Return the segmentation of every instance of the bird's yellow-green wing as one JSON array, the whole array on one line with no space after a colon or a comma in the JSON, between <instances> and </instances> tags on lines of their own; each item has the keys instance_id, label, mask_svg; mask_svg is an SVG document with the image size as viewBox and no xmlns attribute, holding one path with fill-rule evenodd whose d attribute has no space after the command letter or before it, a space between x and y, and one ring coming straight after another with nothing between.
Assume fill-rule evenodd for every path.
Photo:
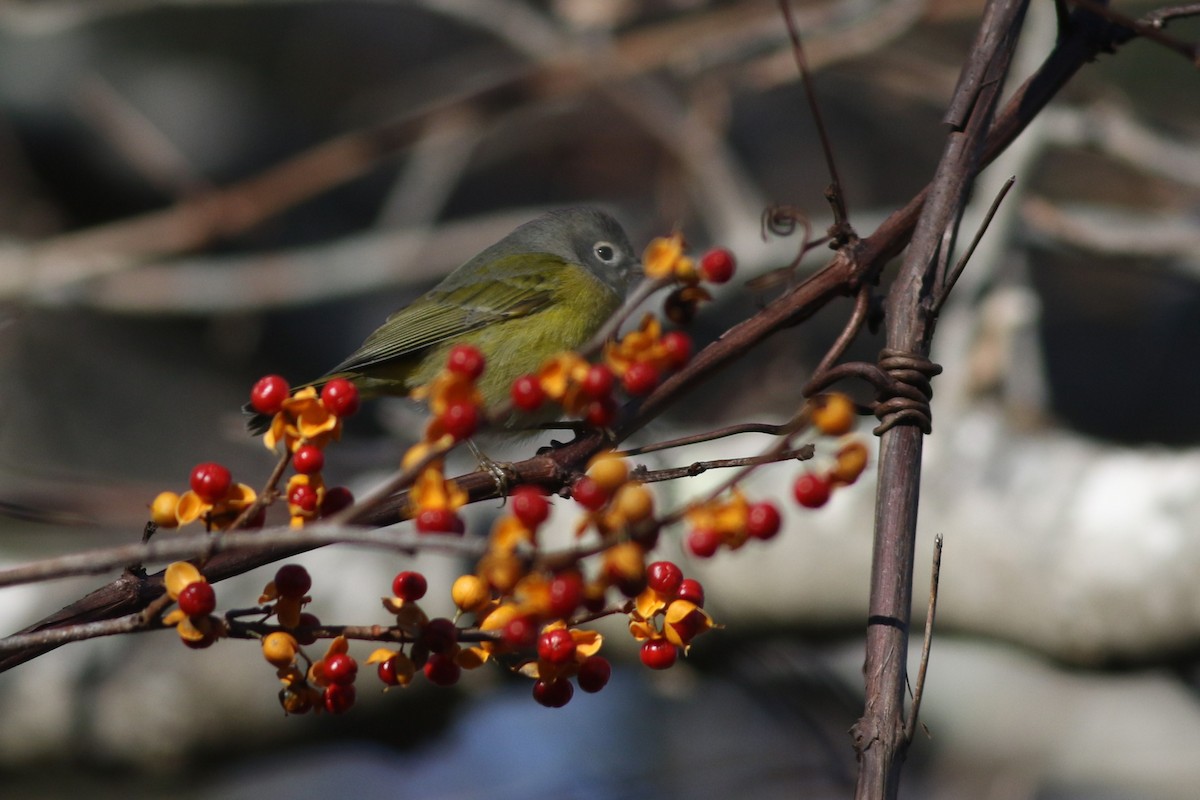
<instances>
[{"instance_id":1,"label":"bird's yellow-green wing","mask_svg":"<svg viewBox=\"0 0 1200 800\"><path fill-rule=\"evenodd\" d=\"M566 265L562 259L549 254L521 254L501 258L469 274L461 268L432 290L389 317L384 324L367 338L359 349L331 371L331 373L354 372L410 355L485 327L532 314L549 306L554 300L553 276Z\"/></svg>"}]
</instances>

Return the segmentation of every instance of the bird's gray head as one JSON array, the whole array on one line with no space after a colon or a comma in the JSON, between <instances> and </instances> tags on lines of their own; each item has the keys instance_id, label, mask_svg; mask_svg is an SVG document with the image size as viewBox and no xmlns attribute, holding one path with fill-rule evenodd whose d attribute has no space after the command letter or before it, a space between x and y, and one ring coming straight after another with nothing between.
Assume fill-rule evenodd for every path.
<instances>
[{"instance_id":1,"label":"bird's gray head","mask_svg":"<svg viewBox=\"0 0 1200 800\"><path fill-rule=\"evenodd\" d=\"M600 279L623 298L634 281L641 276L641 262L619 222L606 212L590 207L574 207L549 212L521 226L508 237L528 252L548 252L586 266Z\"/></svg>"}]
</instances>

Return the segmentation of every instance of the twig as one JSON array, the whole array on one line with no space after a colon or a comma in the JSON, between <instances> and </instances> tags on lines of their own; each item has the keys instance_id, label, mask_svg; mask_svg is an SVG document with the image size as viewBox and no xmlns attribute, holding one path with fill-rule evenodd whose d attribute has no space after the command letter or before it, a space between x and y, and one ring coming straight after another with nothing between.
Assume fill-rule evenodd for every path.
<instances>
[{"instance_id":1,"label":"twig","mask_svg":"<svg viewBox=\"0 0 1200 800\"><path fill-rule=\"evenodd\" d=\"M648 298L656 292L671 285L673 281L668 278L655 279L645 278L636 285L620 308L583 347L579 348L578 353L585 358L589 358L600 351L608 340L614 337L620 328L642 304Z\"/></svg>"},{"instance_id":2,"label":"twig","mask_svg":"<svg viewBox=\"0 0 1200 800\"><path fill-rule=\"evenodd\" d=\"M905 738L911 742L915 733L923 693L931 646L937 606L943 543L943 536L939 534L935 537L931 576L930 591L920 663L905 732Z\"/></svg>"},{"instance_id":3,"label":"twig","mask_svg":"<svg viewBox=\"0 0 1200 800\"><path fill-rule=\"evenodd\" d=\"M737 424L708 432L681 437L625 450L618 451L614 454L621 457L634 457L650 453L707 442L742 434L757 433L777 436L793 432L806 422L806 416L798 415L784 424L750 423Z\"/></svg>"},{"instance_id":4,"label":"twig","mask_svg":"<svg viewBox=\"0 0 1200 800\"><path fill-rule=\"evenodd\" d=\"M484 547L479 540L448 536L421 535L395 529L365 529L322 522L302 529L280 528L249 532L187 534L166 538L162 535L148 542L94 550L47 559L0 570L0 588L73 576L101 574L131 563L153 564L192 559L208 560L215 554L248 549L259 552L282 546L309 548L331 544L355 544L390 549L411 554L420 551L438 551L463 556L478 556Z\"/></svg>"},{"instance_id":5,"label":"twig","mask_svg":"<svg viewBox=\"0 0 1200 800\"><path fill-rule=\"evenodd\" d=\"M942 306L958 280L986 231L1004 199L1015 183L1016 177L1012 176L1007 179L990 206L967 249L962 255L952 270L940 276L939 284L934 291L934 299L931 312L934 316L938 315Z\"/></svg>"},{"instance_id":6,"label":"twig","mask_svg":"<svg viewBox=\"0 0 1200 800\"><path fill-rule=\"evenodd\" d=\"M821 114L800 36L791 13L789 0L778 0L781 14L784 20L791 43L793 55L804 87L808 106L818 133L831 183L825 193L835 217L831 231L839 246L846 243L855 234L849 223L847 210L830 138Z\"/></svg>"},{"instance_id":7,"label":"twig","mask_svg":"<svg viewBox=\"0 0 1200 800\"><path fill-rule=\"evenodd\" d=\"M856 339L867 319L870 311L874 286L865 283L859 288L852 314L837 338L813 372L813 377L802 391L803 396L811 396L810 386L816 385L820 377L828 372L841 358L851 343Z\"/></svg>"},{"instance_id":8,"label":"twig","mask_svg":"<svg viewBox=\"0 0 1200 800\"><path fill-rule=\"evenodd\" d=\"M1112 9L1107 5L1089 0L1069 0L1075 5L1125 28L1132 33L1155 42L1185 57L1195 66L1200 68L1200 47L1186 43L1164 32L1160 23L1156 25L1156 20L1140 21L1124 15Z\"/></svg>"},{"instance_id":9,"label":"twig","mask_svg":"<svg viewBox=\"0 0 1200 800\"><path fill-rule=\"evenodd\" d=\"M243 528L247 522L273 502L279 481L287 467L291 462L292 453L285 448L264 485L261 491L247 508L243 510L230 526L230 530L237 530Z\"/></svg>"},{"instance_id":10,"label":"twig","mask_svg":"<svg viewBox=\"0 0 1200 800\"><path fill-rule=\"evenodd\" d=\"M442 441L432 444L422 457L407 467L400 470L357 502L329 518L328 523L332 525L347 525L359 522L401 490L410 487L429 465L442 458L461 443L445 437Z\"/></svg>"},{"instance_id":11,"label":"twig","mask_svg":"<svg viewBox=\"0 0 1200 800\"><path fill-rule=\"evenodd\" d=\"M121 617L40 630L33 633L14 634L0 639L0 652L15 652L32 648L42 648L55 647L66 643L107 636L146 630L142 612Z\"/></svg>"},{"instance_id":12,"label":"twig","mask_svg":"<svg viewBox=\"0 0 1200 800\"><path fill-rule=\"evenodd\" d=\"M682 467L635 471L633 477L642 482L649 483L666 481L687 477L693 477L713 469L756 466L792 460L809 460L814 456L815 448L811 443L798 448L786 449L773 453L769 452L754 456L693 462L690 466ZM734 482L745 478L745 474L739 473Z\"/></svg>"},{"instance_id":13,"label":"twig","mask_svg":"<svg viewBox=\"0 0 1200 800\"><path fill-rule=\"evenodd\" d=\"M1149 13L1143 18L1146 23L1155 27L1163 28L1167 22L1176 19L1200 15L1200 3L1182 5L1158 9Z\"/></svg>"}]
</instances>

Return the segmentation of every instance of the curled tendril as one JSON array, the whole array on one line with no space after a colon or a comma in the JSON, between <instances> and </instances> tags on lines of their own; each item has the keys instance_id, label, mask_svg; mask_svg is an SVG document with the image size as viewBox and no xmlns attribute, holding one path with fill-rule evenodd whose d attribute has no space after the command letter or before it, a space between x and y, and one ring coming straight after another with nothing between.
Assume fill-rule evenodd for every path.
<instances>
[{"instance_id":1,"label":"curled tendril","mask_svg":"<svg viewBox=\"0 0 1200 800\"><path fill-rule=\"evenodd\" d=\"M811 231L811 224L803 211L795 206L785 205L768 207L764 212L762 218L762 236L765 241L769 235L784 237L792 235L798 225L803 225L806 231Z\"/></svg>"}]
</instances>

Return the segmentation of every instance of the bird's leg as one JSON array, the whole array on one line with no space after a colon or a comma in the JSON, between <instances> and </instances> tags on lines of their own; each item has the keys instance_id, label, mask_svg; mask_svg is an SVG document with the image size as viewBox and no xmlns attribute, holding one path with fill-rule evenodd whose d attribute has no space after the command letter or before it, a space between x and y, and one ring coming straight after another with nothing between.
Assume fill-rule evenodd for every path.
<instances>
[{"instance_id":1,"label":"bird's leg","mask_svg":"<svg viewBox=\"0 0 1200 800\"><path fill-rule=\"evenodd\" d=\"M502 498L502 504L507 500L510 484L510 471L506 463L495 461L488 456L477 446L473 440L469 439L466 442L470 450L477 460L478 466L481 471L486 471L491 475Z\"/></svg>"}]
</instances>

